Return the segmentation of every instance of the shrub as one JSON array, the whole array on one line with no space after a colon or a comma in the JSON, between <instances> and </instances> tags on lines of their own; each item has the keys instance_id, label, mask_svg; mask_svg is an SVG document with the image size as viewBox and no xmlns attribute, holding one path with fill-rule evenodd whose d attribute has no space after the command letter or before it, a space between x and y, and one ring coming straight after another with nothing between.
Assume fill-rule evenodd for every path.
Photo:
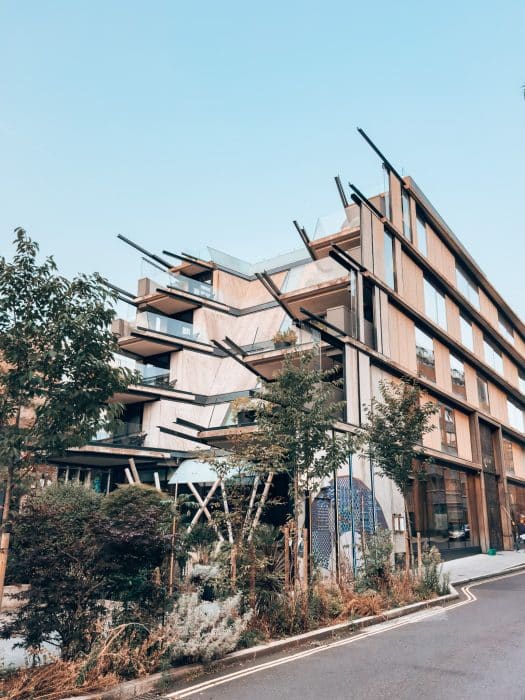
<instances>
[{"instance_id":1,"label":"shrub","mask_svg":"<svg viewBox=\"0 0 525 700\"><path fill-rule=\"evenodd\" d=\"M53 485L28 498L22 512L17 515L13 531L16 553L13 564L17 577L30 585L30 589L23 594L27 601L14 618L3 630L4 636L10 636L15 630L22 631L25 648L40 649L44 642L59 646L63 659L71 659L90 649L93 642L97 620L103 615L104 609L100 603L104 581L95 565L98 555L98 545L93 528L99 511L101 496L90 490L72 485Z\"/></svg>"},{"instance_id":2,"label":"shrub","mask_svg":"<svg viewBox=\"0 0 525 700\"><path fill-rule=\"evenodd\" d=\"M390 531L386 529L377 529L376 532L367 536L364 543L361 548L362 558L362 564L357 581L357 588L362 591L367 589L371 589L375 591L385 591L389 588L392 571L391 557L393 549L392 537Z\"/></svg>"},{"instance_id":3,"label":"shrub","mask_svg":"<svg viewBox=\"0 0 525 700\"><path fill-rule=\"evenodd\" d=\"M170 654L172 662L186 661L191 662L207 662L222 657L236 648L242 634L245 630L251 617L251 612L240 615L241 596L238 594L221 601L201 601L197 592L181 595L171 613L167 615L164 628L166 641L170 648Z\"/></svg>"}]
</instances>

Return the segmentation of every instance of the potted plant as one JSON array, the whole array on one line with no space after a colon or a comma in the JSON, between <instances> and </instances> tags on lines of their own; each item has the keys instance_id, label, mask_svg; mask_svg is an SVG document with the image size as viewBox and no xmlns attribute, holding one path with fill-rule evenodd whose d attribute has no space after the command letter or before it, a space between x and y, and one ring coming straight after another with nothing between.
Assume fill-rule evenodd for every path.
<instances>
[{"instance_id":1,"label":"potted plant","mask_svg":"<svg viewBox=\"0 0 525 700\"><path fill-rule=\"evenodd\" d=\"M295 331L291 328L283 331L279 331L273 336L272 340L274 344L276 349L280 349L285 347L289 347L295 345L297 341L297 335Z\"/></svg>"}]
</instances>

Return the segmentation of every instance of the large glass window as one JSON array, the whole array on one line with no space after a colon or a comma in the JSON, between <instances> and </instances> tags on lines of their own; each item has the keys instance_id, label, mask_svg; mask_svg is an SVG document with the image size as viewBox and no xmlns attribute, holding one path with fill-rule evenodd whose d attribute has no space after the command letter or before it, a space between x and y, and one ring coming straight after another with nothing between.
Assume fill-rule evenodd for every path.
<instances>
[{"instance_id":1,"label":"large glass window","mask_svg":"<svg viewBox=\"0 0 525 700\"><path fill-rule=\"evenodd\" d=\"M521 432L525 430L524 422L524 418L523 411L513 402L507 399L507 403L508 417L509 423L512 427Z\"/></svg>"},{"instance_id":2,"label":"large glass window","mask_svg":"<svg viewBox=\"0 0 525 700\"><path fill-rule=\"evenodd\" d=\"M499 329L501 333L509 342L513 343L514 341L513 328L511 324L505 316L500 312L498 312L498 323Z\"/></svg>"},{"instance_id":3,"label":"large glass window","mask_svg":"<svg viewBox=\"0 0 525 700\"><path fill-rule=\"evenodd\" d=\"M440 326L445 329L447 328L446 315L445 298L425 277L424 282L424 289L425 311L427 316Z\"/></svg>"},{"instance_id":4,"label":"large glass window","mask_svg":"<svg viewBox=\"0 0 525 700\"><path fill-rule=\"evenodd\" d=\"M418 247L420 251L423 255L428 256L427 235L426 226L425 221L419 209L417 209L416 223L417 231L417 235Z\"/></svg>"},{"instance_id":5,"label":"large glass window","mask_svg":"<svg viewBox=\"0 0 525 700\"><path fill-rule=\"evenodd\" d=\"M491 342L484 338L483 344L484 348L485 361L496 371L503 376L503 362L501 353L493 346Z\"/></svg>"},{"instance_id":6,"label":"large glass window","mask_svg":"<svg viewBox=\"0 0 525 700\"><path fill-rule=\"evenodd\" d=\"M473 352L474 349L473 336L472 323L468 320L461 314L460 317L460 325L461 341L463 345Z\"/></svg>"},{"instance_id":7,"label":"large glass window","mask_svg":"<svg viewBox=\"0 0 525 700\"><path fill-rule=\"evenodd\" d=\"M487 381L477 374L477 383L478 401L480 408L488 413L490 410L489 396L488 385Z\"/></svg>"},{"instance_id":8,"label":"large glass window","mask_svg":"<svg viewBox=\"0 0 525 700\"><path fill-rule=\"evenodd\" d=\"M415 332L416 338L416 354L418 375L432 381L436 381L434 346L433 339L416 326Z\"/></svg>"},{"instance_id":9,"label":"large glass window","mask_svg":"<svg viewBox=\"0 0 525 700\"><path fill-rule=\"evenodd\" d=\"M453 392L466 399L465 368L463 362L451 354L450 357L451 379Z\"/></svg>"},{"instance_id":10,"label":"large glass window","mask_svg":"<svg viewBox=\"0 0 525 700\"><path fill-rule=\"evenodd\" d=\"M440 409L440 420L441 442L442 450L453 454L457 454L457 443L455 419L454 410L451 408L441 404Z\"/></svg>"},{"instance_id":11,"label":"large glass window","mask_svg":"<svg viewBox=\"0 0 525 700\"><path fill-rule=\"evenodd\" d=\"M410 212L410 199L407 192L403 190L402 195L402 208L403 230L403 234L408 240L412 241L412 234Z\"/></svg>"},{"instance_id":12,"label":"large glass window","mask_svg":"<svg viewBox=\"0 0 525 700\"><path fill-rule=\"evenodd\" d=\"M479 297L479 291L477 285L469 274L459 263L456 263L456 272L457 288L462 293L475 308L479 310L480 306Z\"/></svg>"},{"instance_id":13,"label":"large glass window","mask_svg":"<svg viewBox=\"0 0 525 700\"><path fill-rule=\"evenodd\" d=\"M470 530L471 519L468 514L474 509L473 518L475 522L475 499L469 502L468 478L465 473L431 464L426 468L425 480L418 479L414 480L412 493L408 496L407 503L414 535L418 531L432 545L444 550L469 546L478 544L478 532Z\"/></svg>"},{"instance_id":14,"label":"large glass window","mask_svg":"<svg viewBox=\"0 0 525 700\"><path fill-rule=\"evenodd\" d=\"M385 282L393 289L395 289L394 250L394 240L392 235L386 231L384 233L384 250L385 272Z\"/></svg>"}]
</instances>

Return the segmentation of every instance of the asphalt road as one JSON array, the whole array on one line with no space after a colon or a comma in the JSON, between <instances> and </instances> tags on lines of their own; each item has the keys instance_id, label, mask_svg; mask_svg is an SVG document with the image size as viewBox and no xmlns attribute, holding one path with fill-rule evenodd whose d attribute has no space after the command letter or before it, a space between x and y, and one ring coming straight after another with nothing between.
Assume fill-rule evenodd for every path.
<instances>
[{"instance_id":1,"label":"asphalt road","mask_svg":"<svg viewBox=\"0 0 525 700\"><path fill-rule=\"evenodd\" d=\"M205 676L166 692L165 697L173 699L189 697L210 700L335 700L379 700L384 698L399 700L485 700L525 700L525 572L471 587L472 602L468 596L450 607L432 609L371 628L353 636L338 641L266 658L243 666L231 667L216 675Z\"/></svg>"}]
</instances>

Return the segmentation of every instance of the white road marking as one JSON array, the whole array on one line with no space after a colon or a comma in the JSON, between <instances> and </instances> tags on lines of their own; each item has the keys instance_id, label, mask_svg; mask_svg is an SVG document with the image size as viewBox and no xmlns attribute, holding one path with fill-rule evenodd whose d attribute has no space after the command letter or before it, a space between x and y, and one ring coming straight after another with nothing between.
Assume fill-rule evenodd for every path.
<instances>
[{"instance_id":1,"label":"white road marking","mask_svg":"<svg viewBox=\"0 0 525 700\"><path fill-rule=\"evenodd\" d=\"M408 625L417 623L477 601L477 596L470 590L477 586L496 580L500 580L524 574L524 570L483 580L461 587L466 599L448 606L425 610L390 622L379 623L372 628L349 638L343 639L299 652L254 666L226 674L218 678L208 680L168 694L162 697L179 700L250 675L306 658L313 655L332 649L348 645L364 639Z\"/></svg>"}]
</instances>

